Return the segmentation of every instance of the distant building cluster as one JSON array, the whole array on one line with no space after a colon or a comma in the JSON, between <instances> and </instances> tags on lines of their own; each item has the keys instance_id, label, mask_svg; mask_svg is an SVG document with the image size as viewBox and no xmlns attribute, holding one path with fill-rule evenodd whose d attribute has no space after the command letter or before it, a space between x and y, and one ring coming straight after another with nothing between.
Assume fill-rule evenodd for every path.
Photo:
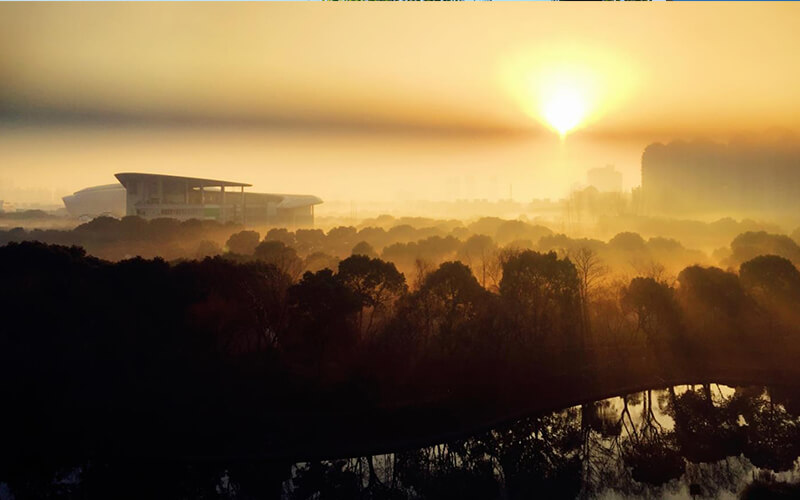
<instances>
[{"instance_id":1,"label":"distant building cluster","mask_svg":"<svg viewBox=\"0 0 800 500\"><path fill-rule=\"evenodd\" d=\"M0 200L0 213L14 212L15 210L15 205L11 203L4 200Z\"/></svg>"},{"instance_id":2,"label":"distant building cluster","mask_svg":"<svg viewBox=\"0 0 800 500\"><path fill-rule=\"evenodd\" d=\"M63 198L66 209L72 216L89 218L105 215L117 217L133 215L149 219L163 217L182 219L207 219L245 224L279 224L289 226L311 226L314 222L314 206L323 202L319 197L308 195L295 195L245 192L250 184L199 178L140 173L117 173L119 183L86 188Z\"/></svg>"},{"instance_id":3,"label":"distant building cluster","mask_svg":"<svg viewBox=\"0 0 800 500\"><path fill-rule=\"evenodd\" d=\"M594 168L587 170L587 181L588 185L593 187L602 193L613 192L622 192L622 173L616 170L613 165L607 165L603 167Z\"/></svg>"},{"instance_id":4,"label":"distant building cluster","mask_svg":"<svg viewBox=\"0 0 800 500\"><path fill-rule=\"evenodd\" d=\"M796 213L800 207L800 144L793 140L764 143L741 143L722 144L710 142L673 142L666 145L659 143L649 145L642 155L642 193L644 209L651 214L686 214L778 216Z\"/></svg>"}]
</instances>

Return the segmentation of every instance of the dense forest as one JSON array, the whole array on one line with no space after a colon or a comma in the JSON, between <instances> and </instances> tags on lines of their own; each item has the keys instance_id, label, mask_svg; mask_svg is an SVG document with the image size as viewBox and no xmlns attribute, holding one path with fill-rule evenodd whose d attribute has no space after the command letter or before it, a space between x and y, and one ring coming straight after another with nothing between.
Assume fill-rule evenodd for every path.
<instances>
[{"instance_id":1,"label":"dense forest","mask_svg":"<svg viewBox=\"0 0 800 500\"><path fill-rule=\"evenodd\" d=\"M2 331L0 335L1 419L0 481L34 497L41 480L78 466L105 479L139 473L135 465L161 460L190 460L195 471L220 461L257 459L280 465L264 489L280 484L293 460L379 453L401 446L421 445L532 411L550 410L624 388L626 384L771 377L779 382L797 376L796 360L800 350L800 247L788 236L749 231L732 239L724 268L693 264L704 257L673 240L620 233L607 242L572 238L520 221L482 221L495 229L493 238L473 228L441 236L440 229L339 227L329 231L273 229L266 233L195 222L97 219L70 231L6 231L0 253ZM15 240L36 238L81 244L105 256L146 249L199 247L193 257L100 259L80 247ZM228 239L215 247L208 234ZM532 396L553 406L531 406Z\"/></svg>"}]
</instances>

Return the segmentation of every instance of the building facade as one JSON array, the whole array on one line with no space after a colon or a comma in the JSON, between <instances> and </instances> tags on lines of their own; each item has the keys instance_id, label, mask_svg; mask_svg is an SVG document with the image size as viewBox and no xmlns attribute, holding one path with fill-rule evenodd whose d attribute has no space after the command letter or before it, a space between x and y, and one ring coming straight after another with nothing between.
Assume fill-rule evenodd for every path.
<instances>
[{"instance_id":1,"label":"building facade","mask_svg":"<svg viewBox=\"0 0 800 500\"><path fill-rule=\"evenodd\" d=\"M323 202L320 198L310 195L251 193L244 190L252 185L246 183L199 178L145 173L117 173L118 184L87 188L63 199L69 213L75 217L107 215L117 216L130 215L150 219L164 217L180 219L203 219L252 225L259 224L294 226L312 226L314 222L314 206Z\"/></svg>"}]
</instances>

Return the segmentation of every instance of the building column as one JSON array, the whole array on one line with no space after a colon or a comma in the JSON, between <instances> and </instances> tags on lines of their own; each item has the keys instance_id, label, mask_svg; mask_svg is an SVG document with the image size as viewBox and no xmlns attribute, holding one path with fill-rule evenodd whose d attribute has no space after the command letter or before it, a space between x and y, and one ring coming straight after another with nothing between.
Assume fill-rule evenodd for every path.
<instances>
[{"instance_id":1,"label":"building column","mask_svg":"<svg viewBox=\"0 0 800 500\"><path fill-rule=\"evenodd\" d=\"M242 204L242 224L244 225L246 222L246 203L245 199L244 186L241 186Z\"/></svg>"},{"instance_id":2,"label":"building column","mask_svg":"<svg viewBox=\"0 0 800 500\"><path fill-rule=\"evenodd\" d=\"M220 215L221 219L220 221L224 223L227 219L226 215L227 213L226 201L225 190L225 186L221 186L221 211Z\"/></svg>"}]
</instances>

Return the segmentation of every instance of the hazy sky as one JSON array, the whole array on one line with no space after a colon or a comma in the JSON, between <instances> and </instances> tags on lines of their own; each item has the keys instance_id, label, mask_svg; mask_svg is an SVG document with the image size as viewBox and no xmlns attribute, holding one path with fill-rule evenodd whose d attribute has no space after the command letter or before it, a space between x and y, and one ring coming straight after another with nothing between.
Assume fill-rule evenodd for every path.
<instances>
[{"instance_id":1,"label":"hazy sky","mask_svg":"<svg viewBox=\"0 0 800 500\"><path fill-rule=\"evenodd\" d=\"M493 197L505 195L511 183L518 198L560 195L589 168L614 162L624 173L626 187L638 184L640 150L652 140L727 135L776 127L795 129L800 111L800 65L796 64L800 35L800 5L789 3L582 4L534 3L407 4L221 3L0 4L0 184L70 191L92 184L111 182L115 171L136 170L220 177L253 182L260 191L307 192L333 199ZM585 113L578 128L562 144L537 113L543 80L577 87L584 97Z\"/></svg>"}]
</instances>

